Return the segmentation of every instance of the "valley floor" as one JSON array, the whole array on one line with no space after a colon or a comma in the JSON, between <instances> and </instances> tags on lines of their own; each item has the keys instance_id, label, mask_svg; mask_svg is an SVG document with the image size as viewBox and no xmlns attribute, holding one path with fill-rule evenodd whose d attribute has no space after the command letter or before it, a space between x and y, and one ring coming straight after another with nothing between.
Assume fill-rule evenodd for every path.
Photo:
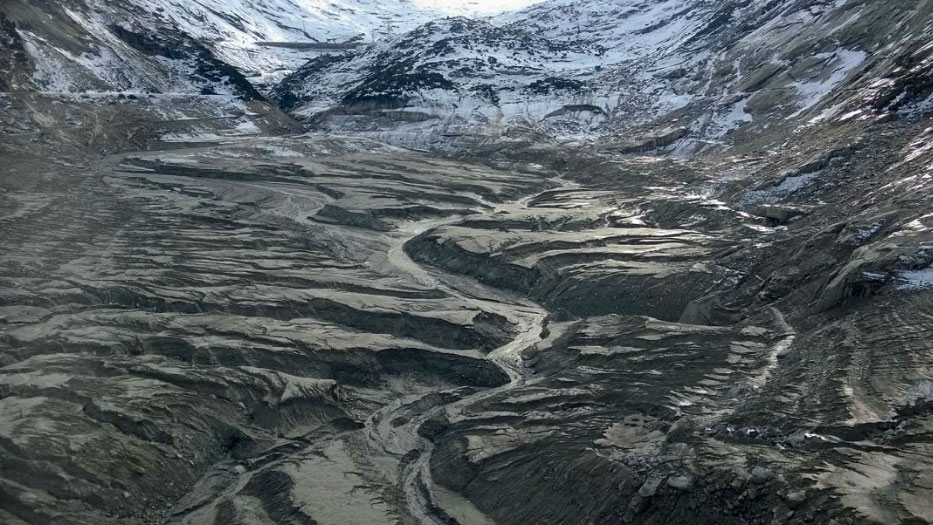
<instances>
[{"instance_id":1,"label":"valley floor","mask_svg":"<svg viewBox=\"0 0 933 525\"><path fill-rule=\"evenodd\" d=\"M0 519L7 523L643 523L891 523L933 519L933 418L929 409L929 293L880 293L868 303L835 303L864 295L850 286L840 293L814 275L839 275L853 249L838 246L845 231L862 231L821 217L804 237L697 191L711 182L698 166L646 156L586 163L559 172L535 163L486 164L442 158L351 138L256 136L51 165L30 157L6 168L0 234ZM809 242L831 246L822 261L794 259ZM815 301L836 301L821 310L809 305Z\"/></svg>"}]
</instances>

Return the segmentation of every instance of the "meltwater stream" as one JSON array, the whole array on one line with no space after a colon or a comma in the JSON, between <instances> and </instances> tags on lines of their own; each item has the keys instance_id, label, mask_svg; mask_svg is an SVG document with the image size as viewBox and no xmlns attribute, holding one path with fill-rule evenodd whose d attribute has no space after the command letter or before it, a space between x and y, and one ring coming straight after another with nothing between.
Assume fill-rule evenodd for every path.
<instances>
[{"instance_id":1,"label":"meltwater stream","mask_svg":"<svg viewBox=\"0 0 933 525\"><path fill-rule=\"evenodd\" d=\"M367 439L373 448L400 459L402 486L410 513L423 524L444 524L453 521L466 525L493 523L466 499L433 484L430 469L430 459L433 448L432 442L419 434L419 428L426 422L444 413L454 415L483 400L504 393L526 383L529 373L522 362L522 352L542 341L547 311L539 305L516 294L488 287L471 279L467 288L463 277L447 275L443 270L424 268L411 259L404 249L408 242L436 228L461 222L464 216L411 223L400 230L407 235L388 251L388 263L407 273L423 285L433 286L480 308L504 316L514 325L516 335L512 340L489 353L486 357L502 369L511 381L499 387L477 391L470 388L461 388L425 395L410 396L395 401L372 415L366 422ZM525 208L537 197L538 193L511 203L496 206L494 212ZM563 185L547 192L573 188L575 184L562 181Z\"/></svg>"}]
</instances>

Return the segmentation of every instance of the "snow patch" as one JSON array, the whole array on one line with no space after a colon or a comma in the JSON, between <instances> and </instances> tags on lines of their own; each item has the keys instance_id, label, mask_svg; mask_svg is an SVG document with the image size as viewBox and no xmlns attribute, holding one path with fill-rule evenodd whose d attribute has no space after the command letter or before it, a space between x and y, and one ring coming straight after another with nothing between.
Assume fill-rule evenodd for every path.
<instances>
[{"instance_id":1,"label":"snow patch","mask_svg":"<svg viewBox=\"0 0 933 525\"><path fill-rule=\"evenodd\" d=\"M759 190L750 191L745 199L747 203L771 203L778 202L807 187L815 180L824 174L826 170L820 170L815 172L790 176L785 177L780 183L772 187Z\"/></svg>"},{"instance_id":2,"label":"snow patch","mask_svg":"<svg viewBox=\"0 0 933 525\"><path fill-rule=\"evenodd\" d=\"M863 63L868 56L864 51L840 48L833 52L817 54L815 58L828 60L820 74L820 78L807 82L797 81L792 84L801 98L798 103L799 110L787 118L793 118L802 114L817 104L848 76L850 72Z\"/></svg>"},{"instance_id":3,"label":"snow patch","mask_svg":"<svg viewBox=\"0 0 933 525\"><path fill-rule=\"evenodd\" d=\"M726 111L720 111L713 117L709 123L709 136L713 138L720 138L739 127L744 123L753 121L753 117L745 111L748 100L748 97L743 99L730 105Z\"/></svg>"},{"instance_id":4,"label":"snow patch","mask_svg":"<svg viewBox=\"0 0 933 525\"><path fill-rule=\"evenodd\" d=\"M916 385L909 395L913 403L922 402L933 402L933 380L928 380L922 381Z\"/></svg>"},{"instance_id":5,"label":"snow patch","mask_svg":"<svg viewBox=\"0 0 933 525\"><path fill-rule=\"evenodd\" d=\"M884 225L883 220L874 222L866 228L860 230L855 234L855 239L859 244L863 244L871 239Z\"/></svg>"},{"instance_id":6,"label":"snow patch","mask_svg":"<svg viewBox=\"0 0 933 525\"><path fill-rule=\"evenodd\" d=\"M225 138L215 133L170 133L159 137L162 142L180 143L197 142L214 142L223 140Z\"/></svg>"},{"instance_id":7,"label":"snow patch","mask_svg":"<svg viewBox=\"0 0 933 525\"><path fill-rule=\"evenodd\" d=\"M909 291L918 291L933 290L933 266L918 270L906 270L896 272L897 286L899 289Z\"/></svg>"},{"instance_id":8,"label":"snow patch","mask_svg":"<svg viewBox=\"0 0 933 525\"><path fill-rule=\"evenodd\" d=\"M252 121L245 121L238 124L234 128L237 134L249 135L253 135L261 133L261 129Z\"/></svg>"}]
</instances>

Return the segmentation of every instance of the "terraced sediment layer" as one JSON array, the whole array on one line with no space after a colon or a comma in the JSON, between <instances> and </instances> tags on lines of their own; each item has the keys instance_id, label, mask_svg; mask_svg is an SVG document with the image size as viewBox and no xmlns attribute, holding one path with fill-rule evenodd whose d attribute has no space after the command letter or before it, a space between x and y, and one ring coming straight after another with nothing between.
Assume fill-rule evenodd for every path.
<instances>
[{"instance_id":1,"label":"terraced sediment layer","mask_svg":"<svg viewBox=\"0 0 933 525\"><path fill-rule=\"evenodd\" d=\"M178 524L515 523L915 524L933 522L933 344L930 337L933 282L933 0L767 0L553 0L490 20L447 18L414 28L434 11L397 12L407 2L340 0L305 8L292 0L232 2L76 0L57 2L4 0L0 13L0 524ZM255 46L253 40L328 40L382 40L305 63L301 50ZM447 157L386 146L362 137L442 152ZM380 38L372 23L408 32Z\"/></svg>"},{"instance_id":2,"label":"terraced sediment layer","mask_svg":"<svg viewBox=\"0 0 933 525\"><path fill-rule=\"evenodd\" d=\"M480 389L508 384L514 377L498 362L512 362L546 314L532 303L478 286L463 292L410 261L400 247L417 233L546 186L541 174L500 172L475 165L449 162L361 142L255 139L227 145L109 157L79 175L38 191L11 194L12 210L4 219L2 310L3 326L2 423L4 519L85 523L172 522L218 522L260 520L389 521L409 515L402 484L396 481L410 451L406 439L419 440L416 425L409 425L407 438L389 408L415 401L427 405ZM385 435L375 426L380 414L390 418Z\"/></svg>"},{"instance_id":3,"label":"terraced sediment layer","mask_svg":"<svg viewBox=\"0 0 933 525\"><path fill-rule=\"evenodd\" d=\"M901 522L928 518L929 416L924 370L929 367L922 260L928 231L922 188L907 193L885 185L862 197L862 213L849 217L831 203L852 200L851 186L830 182L866 178L862 162L889 166L889 177L909 176L912 166L855 146L850 164L832 162L813 184L773 203L802 215L781 226L750 197L768 191L768 164L740 155L726 161L580 157L563 175L529 163L479 164L436 157L356 139L307 136L299 138L228 137L210 144L117 155L48 171L48 184L33 184L19 175L37 164L24 154L6 180L2 254L0 406L2 519L11 523L423 523L728 522ZM892 142L917 130L894 122L886 130ZM752 185L736 174L754 170L761 180Z\"/></svg>"},{"instance_id":4,"label":"terraced sediment layer","mask_svg":"<svg viewBox=\"0 0 933 525\"><path fill-rule=\"evenodd\" d=\"M533 296L551 311L544 341L524 354L531 378L514 388L441 413L431 425L439 429L432 457L432 480L467 498L494 522L600 523L911 523L931 520L930 492L929 301L929 177L916 175L929 171L927 120L906 118L860 130L857 126L839 127L787 147L771 159L745 154L738 145L734 156L682 160L653 157L555 158L581 186L547 191L530 200L528 207L442 227L420 238L413 251L424 262Z\"/></svg>"}]
</instances>

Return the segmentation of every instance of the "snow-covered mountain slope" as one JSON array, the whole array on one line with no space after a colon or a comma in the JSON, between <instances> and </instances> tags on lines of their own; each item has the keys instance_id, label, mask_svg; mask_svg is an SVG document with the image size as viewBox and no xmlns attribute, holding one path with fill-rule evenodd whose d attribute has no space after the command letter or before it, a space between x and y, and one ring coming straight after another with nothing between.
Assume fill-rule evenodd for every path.
<instances>
[{"instance_id":1,"label":"snow-covered mountain slope","mask_svg":"<svg viewBox=\"0 0 933 525\"><path fill-rule=\"evenodd\" d=\"M683 137L678 146L688 151L724 142L742 129L787 125L792 128L852 114L869 91L892 84L889 77L907 74L902 62L915 68L925 59L932 11L930 1L918 0L889 5L862 0L801 0L749 1L665 0L649 2L631 0L595 1L552 0L487 22L463 19L437 21L377 47L346 55L323 57L311 62L282 83L275 91L284 108L324 129L348 129L371 132L387 139L421 146L444 145L455 135L476 142L523 130L565 139L596 138L613 141L623 150L662 145Z\"/></svg>"},{"instance_id":2,"label":"snow-covered mountain slope","mask_svg":"<svg viewBox=\"0 0 933 525\"><path fill-rule=\"evenodd\" d=\"M910 0L889 6L865 0L775 0L767 1L653 0L551 0L493 18L446 18L435 0L340 0L228 0L219 4L202 0L76 0L41 4L11 0L0 6L2 88L54 92L153 92L179 94L215 93L251 98L303 63L272 91L284 110L322 130L363 132L382 139L423 147L440 147L498 140L504 136L600 141L626 152L667 145L684 154L719 145L765 128L796 128L841 118L865 118L889 101L900 105L927 93L931 0ZM258 45L265 42L357 42L361 46L345 54Z\"/></svg>"},{"instance_id":3,"label":"snow-covered mountain slope","mask_svg":"<svg viewBox=\"0 0 933 525\"><path fill-rule=\"evenodd\" d=\"M498 22L517 26L546 38L563 41L578 41L598 44L606 48L610 59L619 61L635 59L673 47L695 35L707 19L710 2L701 0L662 0L658 1L620 0L605 2L583 2L571 0L551 0L517 12L507 13L499 17Z\"/></svg>"},{"instance_id":4,"label":"snow-covered mountain slope","mask_svg":"<svg viewBox=\"0 0 933 525\"><path fill-rule=\"evenodd\" d=\"M319 52L257 45L263 42L369 42L383 39L391 34L408 31L432 19L444 16L444 10L410 0L277 0L224 0L220 2L205 0L125 0L152 17L172 25L211 48L219 58L250 75L255 82L271 82L280 76L275 73L289 72L315 56Z\"/></svg>"},{"instance_id":5,"label":"snow-covered mountain slope","mask_svg":"<svg viewBox=\"0 0 933 525\"><path fill-rule=\"evenodd\" d=\"M333 122L335 127L360 131L372 131L398 123L433 134L440 128L444 133L457 134L465 126L481 123L488 133L498 136L524 115L545 115L558 108L555 101L562 101L576 111L589 114L591 123L600 123L606 116L602 109L609 101L596 99L588 85L579 79L592 76L601 61L602 48L595 45L547 40L512 26L498 27L482 20L455 18L431 22L391 42L356 55L328 56L310 62L275 89L285 108L304 118Z\"/></svg>"},{"instance_id":6,"label":"snow-covered mountain slope","mask_svg":"<svg viewBox=\"0 0 933 525\"><path fill-rule=\"evenodd\" d=\"M266 100L238 69L218 58L208 46L171 24L162 23L127 2L106 2L75 0L60 2L33 2L29 0L6 0L0 4L0 134L6 139L5 152L28 143L27 151L42 152L36 145L43 144L60 153L65 150L107 152L165 146L167 142L209 142L264 133L279 133L298 128L294 122Z\"/></svg>"},{"instance_id":7,"label":"snow-covered mountain slope","mask_svg":"<svg viewBox=\"0 0 933 525\"><path fill-rule=\"evenodd\" d=\"M9 0L0 7L0 32L6 44L0 50L0 67L8 90L38 91L57 94L99 92L232 95L248 99L262 98L238 70L216 57L208 47L175 27L157 24L139 14L133 6L123 3L108 6L80 1L35 3L22 0Z\"/></svg>"},{"instance_id":8,"label":"snow-covered mountain slope","mask_svg":"<svg viewBox=\"0 0 933 525\"><path fill-rule=\"evenodd\" d=\"M171 64L179 57L165 54L204 55L233 67L256 85L270 84L321 53L314 50L262 45L269 43L368 43L410 30L445 13L431 2L347 0L225 0L221 2L201 0L74 0L39 3L11 0L0 7L6 15L7 25L1 30L11 42L5 49L23 48L36 68L37 86L43 89L79 91L99 89L136 85L162 90L179 90L179 75L186 76L185 64ZM115 31L116 26L141 35L144 40L161 39L164 50L139 53L128 35ZM26 79L20 78L18 84L24 87Z\"/></svg>"}]
</instances>

